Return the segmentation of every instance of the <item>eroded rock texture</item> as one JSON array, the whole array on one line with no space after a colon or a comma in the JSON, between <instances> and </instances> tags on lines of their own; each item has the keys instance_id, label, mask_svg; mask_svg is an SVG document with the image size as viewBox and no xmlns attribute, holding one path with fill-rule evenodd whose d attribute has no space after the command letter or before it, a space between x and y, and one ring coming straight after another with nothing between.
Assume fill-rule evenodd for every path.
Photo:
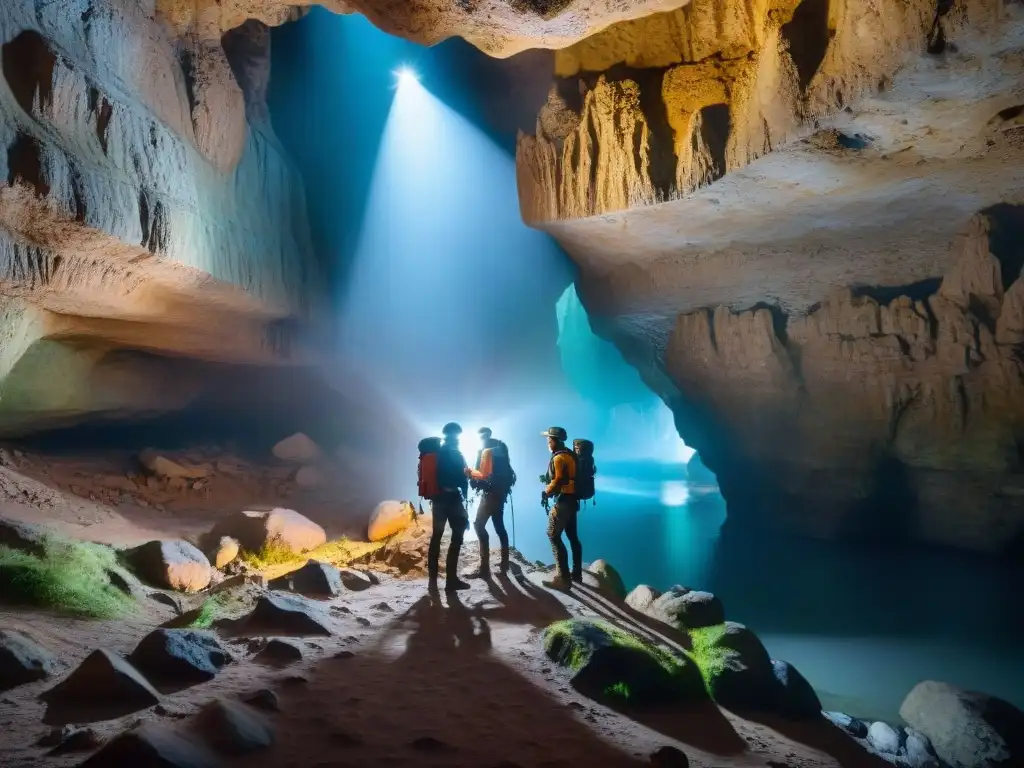
<instances>
[{"instance_id":1,"label":"eroded rock texture","mask_svg":"<svg viewBox=\"0 0 1024 768\"><path fill-rule=\"evenodd\" d=\"M1019 290L1024 238L1024 14L1020 4L958 3L944 23L950 45L941 54L924 51L929 3L805 2L766 9L696 0L683 11L614 28L557 56L561 74L579 75L586 87L580 111L569 88L553 95L538 122L538 137L519 142L520 194L524 216L556 236L582 268L578 288L596 330L612 340L675 411L680 433L718 476L734 529L783 529L813 536L917 541L985 551L1019 551L1024 543L1024 484Z\"/></svg>"},{"instance_id":2,"label":"eroded rock texture","mask_svg":"<svg viewBox=\"0 0 1024 768\"><path fill-rule=\"evenodd\" d=\"M0 425L93 412L172 410L194 398L199 384L185 371L147 353L171 353L200 359L265 364L290 360L289 330L309 316L313 265L300 183L283 156L264 116L269 40L255 22L231 33L225 41L172 37L147 4L138 0L73 0L67 3L13 0L0 8L0 147L0 290Z\"/></svg>"},{"instance_id":3,"label":"eroded rock texture","mask_svg":"<svg viewBox=\"0 0 1024 768\"><path fill-rule=\"evenodd\" d=\"M883 91L912 54L922 53L935 13L934 0L696 0L681 9L614 26L556 54L556 73L565 79L540 116L535 136L521 136L517 154L521 208L525 221L535 223L584 217L677 199L815 130L817 121L870 92ZM951 36L1000 24L1003 0L963 0L943 23Z\"/></svg>"},{"instance_id":4,"label":"eroded rock texture","mask_svg":"<svg viewBox=\"0 0 1024 768\"><path fill-rule=\"evenodd\" d=\"M493 57L505 57L533 48L563 48L603 29L611 24L682 7L688 0L321 0L317 2L278 0L156 0L156 10L180 34L192 34L204 39L218 39L222 33L235 28L252 19L273 26L297 18L311 5L319 5L337 13L361 13L385 32L431 46L453 36L462 37Z\"/></svg>"}]
</instances>

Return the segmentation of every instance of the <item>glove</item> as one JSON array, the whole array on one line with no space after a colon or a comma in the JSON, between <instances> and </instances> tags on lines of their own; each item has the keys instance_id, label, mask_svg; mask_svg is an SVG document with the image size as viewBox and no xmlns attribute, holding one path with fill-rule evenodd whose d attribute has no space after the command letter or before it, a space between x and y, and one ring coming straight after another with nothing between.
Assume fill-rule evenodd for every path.
<instances>
[{"instance_id":1,"label":"glove","mask_svg":"<svg viewBox=\"0 0 1024 768\"><path fill-rule=\"evenodd\" d=\"M549 497L548 493L544 489L541 493L541 499L542 503L544 503L548 501Z\"/></svg>"}]
</instances>

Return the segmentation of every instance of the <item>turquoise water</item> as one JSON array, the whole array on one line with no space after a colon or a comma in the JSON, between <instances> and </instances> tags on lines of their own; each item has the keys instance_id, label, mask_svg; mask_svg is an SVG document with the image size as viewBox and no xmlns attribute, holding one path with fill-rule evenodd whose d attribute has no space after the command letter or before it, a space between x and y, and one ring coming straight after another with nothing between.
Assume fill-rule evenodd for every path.
<instances>
[{"instance_id":1,"label":"turquoise water","mask_svg":"<svg viewBox=\"0 0 1024 768\"><path fill-rule=\"evenodd\" d=\"M1024 709L1024 659L1018 639L1024 627L1018 595L1024 579L1020 568L940 553L872 552L816 542L735 541L718 537L726 505L716 488L689 485L682 466L621 463L602 466L597 501L581 511L580 530L586 561L602 557L614 564L630 587L643 582L662 589L677 583L714 592L724 601L728 618L747 624L759 634L773 657L793 662L817 688L825 706L863 717L898 721L898 708L905 694L921 679L935 679L1001 696ZM543 511L521 501L517 510L517 546L528 558L551 562L553 558L545 536Z\"/></svg>"}]
</instances>

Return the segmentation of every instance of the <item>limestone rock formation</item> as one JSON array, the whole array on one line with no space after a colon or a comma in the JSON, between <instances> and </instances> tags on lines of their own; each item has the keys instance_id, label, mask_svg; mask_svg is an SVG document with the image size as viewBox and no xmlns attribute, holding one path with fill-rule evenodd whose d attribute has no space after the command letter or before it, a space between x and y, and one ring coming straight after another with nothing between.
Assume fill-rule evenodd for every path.
<instances>
[{"instance_id":1,"label":"limestone rock formation","mask_svg":"<svg viewBox=\"0 0 1024 768\"><path fill-rule=\"evenodd\" d=\"M289 509L277 508L265 511L242 511L220 520L206 537L211 542L218 542L225 536L235 539L242 548L250 552L258 553L268 548L279 547L296 554L312 550L326 543L327 537L323 528L299 513Z\"/></svg>"},{"instance_id":2,"label":"limestone rock formation","mask_svg":"<svg viewBox=\"0 0 1024 768\"><path fill-rule=\"evenodd\" d=\"M338 13L361 13L386 32L430 46L453 36L461 36L492 56L505 57L530 48L562 48L597 32L613 23L681 7L687 0L431 0L405 0L399 4L392 0L322 0L316 4ZM212 0L156 0L156 11L180 34L191 33L202 39L214 40L251 19L270 25L278 25L297 17L311 4L305 0L234 0L227 2Z\"/></svg>"},{"instance_id":3,"label":"limestone rock formation","mask_svg":"<svg viewBox=\"0 0 1024 768\"><path fill-rule=\"evenodd\" d=\"M84 0L73 10L41 0L11 0L0 9L0 145L0 297L0 429L9 432L83 415L172 411L194 400L205 387L201 369L167 360L164 352L205 360L274 364L294 359L294 327L309 316L313 264L300 181L280 151L267 122L248 123L246 100L221 41L173 37L148 4L132 0Z\"/></svg>"},{"instance_id":4,"label":"limestone rock formation","mask_svg":"<svg viewBox=\"0 0 1024 768\"><path fill-rule=\"evenodd\" d=\"M596 332L611 340L674 411L679 432L719 482L733 529L781 530L819 537L908 540L988 551L1017 551L1024 543L1018 448L1024 403L1018 298L1024 212L1024 144L1014 118L1024 100L1024 8L1016 4L961 1L942 22L952 44L940 53L924 52L931 3L847 2L785 4L784 8L696 0L681 11L617 26L556 56L560 75L570 76L540 114L537 137L520 139L518 169L522 215L557 238L581 268L577 288Z\"/></svg>"},{"instance_id":5,"label":"limestone rock formation","mask_svg":"<svg viewBox=\"0 0 1024 768\"><path fill-rule=\"evenodd\" d=\"M585 94L576 107L575 127L566 134L551 129L552 122L565 126L571 120L552 121L552 112L565 112L565 101L553 96L540 115L535 136L521 136L517 155L521 209L526 222L539 223L578 218L644 206L683 196L816 129L818 119L835 112L866 93L882 91L911 56L919 52L935 14L933 0L842 0L789 0L771 5L764 0L695 0L681 9L615 25L556 54L556 73L563 78L562 90L572 95L577 76ZM953 34L997 23L1003 4L997 0L969 0L946 24Z\"/></svg>"}]
</instances>

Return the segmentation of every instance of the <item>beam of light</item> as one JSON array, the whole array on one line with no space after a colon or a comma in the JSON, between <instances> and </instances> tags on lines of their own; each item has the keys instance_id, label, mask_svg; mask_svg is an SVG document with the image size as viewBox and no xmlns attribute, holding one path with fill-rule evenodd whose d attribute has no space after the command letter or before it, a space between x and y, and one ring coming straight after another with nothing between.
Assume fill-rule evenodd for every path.
<instances>
[{"instance_id":1,"label":"beam of light","mask_svg":"<svg viewBox=\"0 0 1024 768\"><path fill-rule=\"evenodd\" d=\"M407 65L403 65L394 72L399 87L415 85L419 83L419 75L413 68Z\"/></svg>"}]
</instances>

